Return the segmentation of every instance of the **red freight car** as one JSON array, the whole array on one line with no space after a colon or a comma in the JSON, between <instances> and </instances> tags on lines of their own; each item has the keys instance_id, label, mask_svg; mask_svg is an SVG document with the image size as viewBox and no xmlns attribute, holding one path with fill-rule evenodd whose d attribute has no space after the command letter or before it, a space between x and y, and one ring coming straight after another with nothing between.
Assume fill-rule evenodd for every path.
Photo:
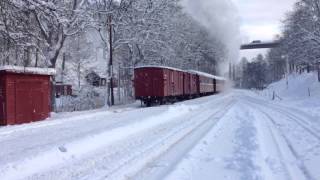
<instances>
[{"instance_id":1,"label":"red freight car","mask_svg":"<svg viewBox=\"0 0 320 180\"><path fill-rule=\"evenodd\" d=\"M166 102L173 102L177 100L187 99L196 97L206 95L212 94L222 89L222 83L219 83L225 80L224 79L209 74L196 71L185 71L178 69L168 67L158 66L144 66L135 68L134 82L135 92L136 99L140 100L149 106L154 102L159 102L160 104Z\"/></svg>"},{"instance_id":2,"label":"red freight car","mask_svg":"<svg viewBox=\"0 0 320 180\"><path fill-rule=\"evenodd\" d=\"M142 67L135 68L134 80L135 94L136 98L142 101L149 106L153 102L158 102L162 103L166 101L172 101L176 99L182 98L184 94L184 72L181 70L173 68L157 66L144 66Z\"/></svg>"},{"instance_id":3,"label":"red freight car","mask_svg":"<svg viewBox=\"0 0 320 180\"><path fill-rule=\"evenodd\" d=\"M218 93L223 91L225 87L226 80L223 78L217 77L216 82L216 91L214 91Z\"/></svg>"},{"instance_id":4,"label":"red freight car","mask_svg":"<svg viewBox=\"0 0 320 180\"><path fill-rule=\"evenodd\" d=\"M4 66L0 68L0 125L7 125L20 124L35 121L42 120L48 117L51 110L50 105L50 75L52 75L56 72L52 69L32 68L19 67L15 66Z\"/></svg>"},{"instance_id":5,"label":"red freight car","mask_svg":"<svg viewBox=\"0 0 320 180\"><path fill-rule=\"evenodd\" d=\"M208 95L220 92L223 90L226 79L221 77L215 76L207 73L191 70L189 72L198 76L199 80L199 94L202 95Z\"/></svg>"},{"instance_id":6,"label":"red freight car","mask_svg":"<svg viewBox=\"0 0 320 180\"><path fill-rule=\"evenodd\" d=\"M191 83L190 81L191 85L191 96L194 97L198 96L199 95L199 91L200 91L199 87L198 83L199 85L199 80L198 75L190 73L189 72L191 79L190 77Z\"/></svg>"}]
</instances>

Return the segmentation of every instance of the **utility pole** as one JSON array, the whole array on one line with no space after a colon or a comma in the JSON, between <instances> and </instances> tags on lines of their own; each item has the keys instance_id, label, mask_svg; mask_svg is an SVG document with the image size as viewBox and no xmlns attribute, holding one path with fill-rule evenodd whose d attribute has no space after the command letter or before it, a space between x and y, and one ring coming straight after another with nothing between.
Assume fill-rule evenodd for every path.
<instances>
[{"instance_id":1,"label":"utility pole","mask_svg":"<svg viewBox=\"0 0 320 180\"><path fill-rule=\"evenodd\" d=\"M232 77L232 65L230 61L229 63L229 78L231 81Z\"/></svg>"},{"instance_id":2,"label":"utility pole","mask_svg":"<svg viewBox=\"0 0 320 180\"><path fill-rule=\"evenodd\" d=\"M319 83L320 81L320 61L319 60L316 64L317 66L318 78Z\"/></svg>"},{"instance_id":3,"label":"utility pole","mask_svg":"<svg viewBox=\"0 0 320 180\"><path fill-rule=\"evenodd\" d=\"M64 81L65 66L66 57L66 53L64 51L63 53L62 66L61 79L62 84Z\"/></svg>"},{"instance_id":4,"label":"utility pole","mask_svg":"<svg viewBox=\"0 0 320 180\"><path fill-rule=\"evenodd\" d=\"M113 41L112 34L112 17L110 14L108 18L109 32L109 40L110 52L109 69L110 84L111 100L111 105L114 105L114 93L113 88L114 90L113 83L113 48L112 39Z\"/></svg>"},{"instance_id":5,"label":"utility pole","mask_svg":"<svg viewBox=\"0 0 320 180\"><path fill-rule=\"evenodd\" d=\"M121 79L120 81L121 77L121 65L119 61L118 68L118 84L117 88L118 90L118 96L119 104L121 101L121 91L120 87Z\"/></svg>"},{"instance_id":6,"label":"utility pole","mask_svg":"<svg viewBox=\"0 0 320 180\"><path fill-rule=\"evenodd\" d=\"M237 80L236 79L236 67L234 63L233 65L233 71L232 73L233 81Z\"/></svg>"},{"instance_id":7,"label":"utility pole","mask_svg":"<svg viewBox=\"0 0 320 180\"><path fill-rule=\"evenodd\" d=\"M285 70L286 72L285 71L286 83L286 88L289 89L289 76L290 72L289 63L289 56L287 55L282 55L281 58L285 60L286 64Z\"/></svg>"}]
</instances>

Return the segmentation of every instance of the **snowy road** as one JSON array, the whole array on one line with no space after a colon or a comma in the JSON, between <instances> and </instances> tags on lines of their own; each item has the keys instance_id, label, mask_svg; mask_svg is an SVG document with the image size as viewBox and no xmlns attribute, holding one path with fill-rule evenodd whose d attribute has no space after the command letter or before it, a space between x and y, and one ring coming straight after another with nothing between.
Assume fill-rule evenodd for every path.
<instances>
[{"instance_id":1,"label":"snowy road","mask_svg":"<svg viewBox=\"0 0 320 180\"><path fill-rule=\"evenodd\" d=\"M224 94L201 98L172 105L147 108L140 108L136 107L107 111L99 110L90 112L64 115L42 122L25 125L0 128L0 179L91 179L152 179L180 180L191 179L241 179L245 180L256 179L306 179L315 180L320 179L320 172L317 168L320 164L320 122L319 117L315 117L292 107L288 107L276 102L267 101L248 91L235 91Z\"/></svg>"}]
</instances>

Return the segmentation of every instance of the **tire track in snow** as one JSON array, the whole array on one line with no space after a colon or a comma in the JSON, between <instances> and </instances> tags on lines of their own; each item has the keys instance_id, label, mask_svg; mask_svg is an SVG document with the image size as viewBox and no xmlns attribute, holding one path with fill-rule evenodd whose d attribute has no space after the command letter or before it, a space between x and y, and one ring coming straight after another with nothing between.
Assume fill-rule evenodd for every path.
<instances>
[{"instance_id":1,"label":"tire track in snow","mask_svg":"<svg viewBox=\"0 0 320 180\"><path fill-rule=\"evenodd\" d=\"M245 104L247 104L248 107L251 107L251 109L255 114L255 120L260 122L263 126L259 128L266 128L270 135L273 143L275 146L277 154L279 158L279 161L281 165L282 169L286 170L285 171L284 173L286 177L286 179L292 179L295 177L290 173L288 165L283 161L285 161L285 157L284 154L286 153L283 153L280 147L280 143L279 140L277 140L276 132L273 130L276 128L271 128L272 123L271 125L270 119L263 114L263 116L261 116L259 115L262 113L259 107L257 111L257 106L254 104L246 101ZM272 167L270 167L270 164L266 162L266 159L264 159L265 163L267 163L268 167L273 171L274 171ZM265 143L263 138L261 142ZM263 121L266 120L268 121ZM268 151L267 153L269 153ZM260 130L261 132L261 129Z\"/></svg>"},{"instance_id":2,"label":"tire track in snow","mask_svg":"<svg viewBox=\"0 0 320 180\"><path fill-rule=\"evenodd\" d=\"M118 128L98 134L91 136L66 144L63 148L68 150L72 152L72 154L61 152L57 149L53 149L42 153L30 158L31 159L26 159L21 162L13 162L8 165L0 166L0 173L3 179L19 179L22 177L27 177L32 175L40 171L45 171L50 169L69 160L71 160L75 157L80 157L90 152L108 145L113 143L119 140L129 137L134 134L144 129L151 128L163 123L165 123L175 118L183 115L187 113L186 109L182 109L168 118L164 118L172 113L170 110L167 112L157 117L152 117L148 119L143 121L144 125L142 127L140 123L135 123L128 126ZM40 164L44 161L48 161L41 166L36 168L33 166L36 164ZM164 119L164 121L157 120L157 118ZM107 137L113 137L112 139ZM87 145L90 144L90 146Z\"/></svg>"},{"instance_id":3,"label":"tire track in snow","mask_svg":"<svg viewBox=\"0 0 320 180\"><path fill-rule=\"evenodd\" d=\"M320 130L315 127L316 126L311 127L306 125L310 121L303 120L303 118L300 118L296 115L289 111L284 109L285 108L278 105L272 104L272 105L265 101L264 100L263 104L274 111L281 113L279 114L284 114L292 120L298 125L308 132L309 133L314 137L318 139L320 142L320 135L319 135L315 132L320 132ZM261 104L262 101L256 100L258 99L254 99L251 97L249 97L251 101L252 102L257 104Z\"/></svg>"},{"instance_id":4,"label":"tire track in snow","mask_svg":"<svg viewBox=\"0 0 320 180\"><path fill-rule=\"evenodd\" d=\"M119 127L118 129L110 130L110 131L85 138L80 141L69 143L62 148L67 150L64 153L57 151L59 149L54 149L51 151L47 151L40 154L30 159L26 159L22 161L12 163L7 166L2 166L0 174L1 174L3 179L12 179L24 177L34 177L42 180L45 174L39 174L39 176L32 176L40 172L45 172L50 169L53 169L58 166L65 164L69 161L73 161L78 158L86 155L104 147L110 145L114 145L114 142L119 141L130 139L133 135L137 135L143 131L147 131L156 128L160 125L162 125L174 120L175 118L183 116L189 113L182 108L180 111L176 109L171 112L167 112L167 115L171 113L171 118L163 117L161 116L156 119L152 118L147 120L143 120L139 125L132 124L126 127ZM35 164L42 164L44 161L48 161L39 167L35 167ZM224 99L216 103L223 103ZM103 141L103 144L96 143ZM141 123L145 124L141 128ZM123 164L128 164L129 161ZM190 123L189 129L192 125ZM59 178L59 174L54 174L58 176ZM187 106L187 110L190 106ZM126 134L123 136L120 134ZM90 146L86 145L90 143ZM112 137L113 139L107 138ZM143 138L143 133L141 137Z\"/></svg>"},{"instance_id":5,"label":"tire track in snow","mask_svg":"<svg viewBox=\"0 0 320 180\"><path fill-rule=\"evenodd\" d=\"M303 161L301 161L301 159L298 153L292 144L289 139L282 130L278 128L278 124L274 118L269 115L270 111L269 113L265 111L265 106L262 106L260 101L258 104L257 101L255 101L249 100L248 102L252 104L252 106L260 110L258 111L263 114L272 124L275 128L273 128L278 130L280 136L284 141L286 145L289 149L291 153L294 157L297 162L298 162L297 165L300 170L305 177L306 180L316 180L316 178L314 178L306 167ZM270 108L270 106L267 107L272 111L275 111L275 110L274 108ZM296 178L294 175L290 175L293 179ZM279 145L278 144L279 149L281 149ZM276 110L276 113L277 111L279 114L279 111ZM283 113L284 112L280 112L282 115ZM292 174L289 172L288 170L289 174ZM275 133L272 134L275 135ZM277 142L277 141L278 140L274 141Z\"/></svg>"},{"instance_id":6,"label":"tire track in snow","mask_svg":"<svg viewBox=\"0 0 320 180\"><path fill-rule=\"evenodd\" d=\"M141 150L135 150L136 153L132 156L128 158L125 162L119 165L114 167L113 170L107 172L101 173L103 174L94 178L95 179L124 179L129 178L127 179L132 179L144 170L149 167L150 164L155 161L176 146L182 141L190 136L194 132L204 128L209 127L213 124L212 118L218 114L222 112L228 111L228 110L233 104L227 103L228 104L223 106L213 113L202 113L206 116L210 116L201 120L194 117L198 117L198 115L190 117L189 122L185 124L186 121L180 123L174 126L180 126L178 129L171 131L165 136L161 138L156 142L146 146L148 148L144 148ZM170 167L175 163L170 162ZM133 167L134 165L135 169L127 170ZM84 180L89 178L85 177Z\"/></svg>"},{"instance_id":7,"label":"tire track in snow","mask_svg":"<svg viewBox=\"0 0 320 180\"><path fill-rule=\"evenodd\" d=\"M2 139L10 136L11 135L19 132L36 130L37 129L58 126L67 122L71 123L85 120L94 118L105 117L119 113L134 111L135 110L139 108L126 108L121 110L115 109L103 109L88 111L74 113L73 115L68 115L65 112L66 116L61 118L57 117L51 117L46 119L46 120L28 123L17 125L12 125L8 126L0 127L0 138Z\"/></svg>"},{"instance_id":8,"label":"tire track in snow","mask_svg":"<svg viewBox=\"0 0 320 180\"><path fill-rule=\"evenodd\" d=\"M234 106L235 102L231 101L228 105L218 109L217 112L213 113L207 120L194 129L178 141L171 146L168 150L155 159L149 162L150 165L135 175L133 179L135 180L146 179L161 180L169 174L173 169L185 156L190 150L194 148L195 144L198 144L202 139L204 137L214 128L219 124L225 114ZM165 161L170 161L170 163L163 166L152 166L156 162L162 162ZM177 154L178 151L178 156Z\"/></svg>"},{"instance_id":9,"label":"tire track in snow","mask_svg":"<svg viewBox=\"0 0 320 180\"><path fill-rule=\"evenodd\" d=\"M276 146L277 151L281 160L280 162L282 167L285 169L285 172L287 176L287 179L293 179L293 178L289 172L288 167L283 161L284 160L284 156L282 152L281 153L280 145L277 139L276 138L275 132L273 130L270 126L269 122L267 125L267 128L269 132L271 135L271 137Z\"/></svg>"},{"instance_id":10,"label":"tire track in snow","mask_svg":"<svg viewBox=\"0 0 320 180\"><path fill-rule=\"evenodd\" d=\"M308 132L313 136L319 140L320 142L320 136L315 132L320 132L320 130L316 129L315 127L311 128L311 127L306 125L307 122L300 118L299 118L291 112L283 110L282 108L282 111L279 107L279 109L273 107L273 110L275 110L279 112L280 113L285 114L298 124L298 125Z\"/></svg>"},{"instance_id":11,"label":"tire track in snow","mask_svg":"<svg viewBox=\"0 0 320 180\"><path fill-rule=\"evenodd\" d=\"M306 179L311 180L317 180L313 177L312 177L310 173L304 164L303 161L301 161L297 152L294 148L290 141L287 137L283 132L283 131L280 130L279 133L280 131L281 136L285 141L290 150L296 159L299 163L298 164L299 167L302 171L306 178ZM261 112L263 113L269 118L272 123L274 127L277 127L277 124L273 118L266 113L265 112Z\"/></svg>"}]
</instances>

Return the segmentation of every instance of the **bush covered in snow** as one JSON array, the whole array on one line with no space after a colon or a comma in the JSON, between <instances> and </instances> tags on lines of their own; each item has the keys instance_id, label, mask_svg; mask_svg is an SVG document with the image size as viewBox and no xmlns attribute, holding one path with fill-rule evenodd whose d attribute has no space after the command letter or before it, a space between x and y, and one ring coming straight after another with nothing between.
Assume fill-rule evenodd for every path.
<instances>
[{"instance_id":1,"label":"bush covered in snow","mask_svg":"<svg viewBox=\"0 0 320 180\"><path fill-rule=\"evenodd\" d=\"M78 111L89 110L99 108L105 106L105 89L103 88L95 88L91 86L83 86L81 89L72 96L61 96L58 98L56 98L56 106L57 112L65 112Z\"/></svg>"}]
</instances>

